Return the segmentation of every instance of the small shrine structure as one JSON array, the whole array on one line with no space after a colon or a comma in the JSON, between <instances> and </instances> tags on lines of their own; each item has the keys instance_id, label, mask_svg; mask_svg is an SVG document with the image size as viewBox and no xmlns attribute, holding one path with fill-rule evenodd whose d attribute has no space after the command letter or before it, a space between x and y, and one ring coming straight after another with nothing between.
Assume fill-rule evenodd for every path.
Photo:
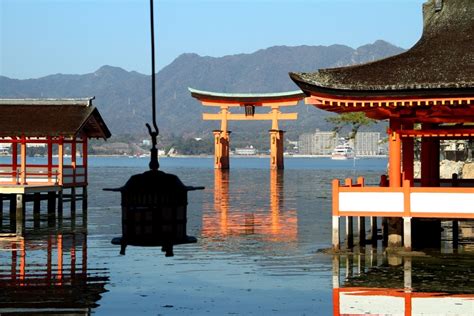
<instances>
[{"instance_id":1,"label":"small shrine structure","mask_svg":"<svg viewBox=\"0 0 474 316\"><path fill-rule=\"evenodd\" d=\"M200 101L205 106L212 106L221 108L219 113L203 113L203 120L221 120L221 130L214 130L215 157L214 162L215 169L229 169L230 132L228 129L228 120L272 120L272 126L269 131L270 135L270 163L271 169L284 169L283 155L284 149L284 131L279 129L278 120L297 120L297 113L282 113L279 107L288 106L296 106L298 102L304 99L305 95L301 90L278 93L234 94L204 91L188 88L192 96ZM237 114L229 112L231 107L238 107L246 109L244 114ZM269 113L255 113L255 107L264 107L272 109Z\"/></svg>"},{"instance_id":2,"label":"small shrine structure","mask_svg":"<svg viewBox=\"0 0 474 316\"><path fill-rule=\"evenodd\" d=\"M290 73L290 77L307 95L306 102L324 110L337 113L362 112L369 118L389 121L388 135L389 155L388 179L382 178L381 187L367 187L362 177L355 183L349 178L342 184L337 180L333 180L333 248L339 249L339 217L345 216L349 241L352 234L352 217L357 216L364 224L364 216L388 218L388 245L412 248L412 239L440 239L441 226L432 223L440 223L439 219L453 220L453 241L457 238L457 219L474 219L474 188L468 186L469 182L455 178L451 180L440 180L440 140L463 139L474 139L474 25L474 2L470 0L429 0L423 6L424 24L422 37L412 48L401 54L374 62L354 66L320 70L314 73ZM421 176L419 180L414 179L414 139L421 140ZM360 242L365 243L365 229L360 229ZM377 230L372 221L372 231Z\"/></svg>"},{"instance_id":3,"label":"small shrine structure","mask_svg":"<svg viewBox=\"0 0 474 316\"><path fill-rule=\"evenodd\" d=\"M4 157L0 165L0 214L3 214L3 201L10 201L10 221L12 226L16 219L16 235L23 235L25 222L25 201L34 201L34 214L39 215L42 200L48 200L48 213L55 213L57 197L58 214L62 212L63 194L64 189L68 189L71 193L67 196L71 202L71 212L75 212L76 194L80 193L84 212L87 204L88 164L87 146L89 138L109 138L111 134L98 110L92 103L93 98L84 98L80 99L0 99L0 143L5 147L10 147L11 158ZM40 147L45 152L34 157L33 150L38 151ZM77 192L78 187L83 192Z\"/></svg>"}]
</instances>

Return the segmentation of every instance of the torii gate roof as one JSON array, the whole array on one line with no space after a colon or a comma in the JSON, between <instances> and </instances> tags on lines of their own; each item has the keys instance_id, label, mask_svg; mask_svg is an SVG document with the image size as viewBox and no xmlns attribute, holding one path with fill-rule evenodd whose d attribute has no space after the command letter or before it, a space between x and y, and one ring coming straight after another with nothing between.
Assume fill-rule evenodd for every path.
<instances>
[{"instance_id":1,"label":"torii gate roof","mask_svg":"<svg viewBox=\"0 0 474 316\"><path fill-rule=\"evenodd\" d=\"M219 101L231 103L244 104L251 104L296 101L302 100L306 96L304 92L300 90L283 92L275 93L228 93L214 92L199 90L191 88L187 88L191 92L191 96L201 101L213 101L217 102Z\"/></svg>"},{"instance_id":2,"label":"torii gate roof","mask_svg":"<svg viewBox=\"0 0 474 316\"><path fill-rule=\"evenodd\" d=\"M374 62L354 66L320 70L313 73L290 73L291 79L308 95L334 96L341 98L366 99L386 97L399 98L451 97L474 96L474 0L429 0L423 5L424 23L423 35L420 40L409 50L401 54Z\"/></svg>"}]
</instances>

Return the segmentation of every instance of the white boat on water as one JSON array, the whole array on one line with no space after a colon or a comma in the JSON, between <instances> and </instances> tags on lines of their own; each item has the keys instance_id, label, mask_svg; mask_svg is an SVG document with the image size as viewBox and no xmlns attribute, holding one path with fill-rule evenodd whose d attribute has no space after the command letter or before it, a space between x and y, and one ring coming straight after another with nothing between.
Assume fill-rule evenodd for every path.
<instances>
[{"instance_id":1,"label":"white boat on water","mask_svg":"<svg viewBox=\"0 0 474 316\"><path fill-rule=\"evenodd\" d=\"M341 160L354 159L355 155L353 149L348 143L344 143L336 146L331 155L331 159L336 160Z\"/></svg>"}]
</instances>

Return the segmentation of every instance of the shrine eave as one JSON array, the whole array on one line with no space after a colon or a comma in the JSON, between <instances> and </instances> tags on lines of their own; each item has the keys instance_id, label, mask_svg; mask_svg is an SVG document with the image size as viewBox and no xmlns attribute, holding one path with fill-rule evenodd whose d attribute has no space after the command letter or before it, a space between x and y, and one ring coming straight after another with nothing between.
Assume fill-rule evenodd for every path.
<instances>
[{"instance_id":1,"label":"shrine eave","mask_svg":"<svg viewBox=\"0 0 474 316\"><path fill-rule=\"evenodd\" d=\"M250 103L248 104L257 103L268 103L272 102L285 101L298 101L304 99L306 95L303 91L300 90L283 92L273 93L228 93L214 92L199 90L191 88L187 88L191 93L192 97L202 101L218 101L234 103L243 103L241 104Z\"/></svg>"},{"instance_id":2,"label":"shrine eave","mask_svg":"<svg viewBox=\"0 0 474 316\"><path fill-rule=\"evenodd\" d=\"M412 86L411 88L401 87L398 90L396 86L352 86L324 85L315 81L308 80L305 76L307 74L297 73L290 73L289 76L300 88L307 96L317 95L328 98L348 99L367 100L391 99L404 100L416 98L437 98L470 97L474 96L474 87L458 85L452 85L451 87L437 88L435 87L431 88L419 86Z\"/></svg>"}]
</instances>

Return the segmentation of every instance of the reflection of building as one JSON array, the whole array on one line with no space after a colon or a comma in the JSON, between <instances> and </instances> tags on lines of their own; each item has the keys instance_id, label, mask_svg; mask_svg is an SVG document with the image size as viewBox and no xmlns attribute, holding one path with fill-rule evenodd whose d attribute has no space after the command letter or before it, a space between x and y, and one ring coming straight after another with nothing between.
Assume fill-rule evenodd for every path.
<instances>
[{"instance_id":1,"label":"reflection of building","mask_svg":"<svg viewBox=\"0 0 474 316\"><path fill-rule=\"evenodd\" d=\"M297 240L297 215L295 210L283 210L283 174L276 170L271 170L270 185L270 211L264 210L256 206L252 209L245 210L233 208L229 201L229 172L216 169L215 174L214 199L214 212L210 212L203 214L203 222L202 235L205 237L226 236L233 235L246 235L253 234L262 236L264 240L283 242L293 242Z\"/></svg>"},{"instance_id":2,"label":"reflection of building","mask_svg":"<svg viewBox=\"0 0 474 316\"><path fill-rule=\"evenodd\" d=\"M305 155L331 155L332 151L333 151L337 144L338 137L337 133L329 131L321 131L317 130L313 133L307 133L300 135L298 145L299 153Z\"/></svg>"},{"instance_id":3,"label":"reflection of building","mask_svg":"<svg viewBox=\"0 0 474 316\"><path fill-rule=\"evenodd\" d=\"M63 234L59 233L50 235L44 240L33 240L21 238L6 240L0 240L0 314L8 313L23 314L50 314L89 315L105 291L105 286L108 281L107 271L89 268L87 254L87 233L73 233Z\"/></svg>"},{"instance_id":4,"label":"reflection of building","mask_svg":"<svg viewBox=\"0 0 474 316\"><path fill-rule=\"evenodd\" d=\"M368 256L357 255L343 257L333 256L333 315L472 315L474 310L474 286L467 280L463 282L463 275L470 266L456 267L457 262L453 261L452 266L443 259L443 264L449 266L449 269L439 269L439 264L429 265L424 265L422 259L419 266L416 260L409 257L400 257L388 258L388 264L392 260L404 265L394 266L389 266L386 261L378 266L376 253L372 253ZM341 258L344 262L345 271L340 271L340 262Z\"/></svg>"}]
</instances>

